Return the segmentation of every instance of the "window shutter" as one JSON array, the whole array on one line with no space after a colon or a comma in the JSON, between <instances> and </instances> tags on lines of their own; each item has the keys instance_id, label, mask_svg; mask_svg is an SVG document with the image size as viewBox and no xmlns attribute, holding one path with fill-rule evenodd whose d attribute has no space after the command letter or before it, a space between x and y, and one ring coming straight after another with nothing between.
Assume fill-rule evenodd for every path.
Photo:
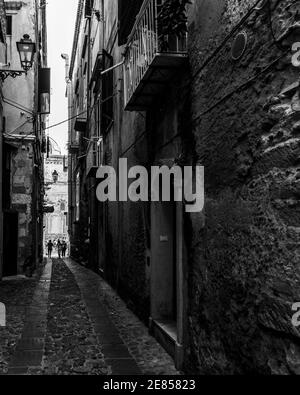
<instances>
[{"instance_id":1,"label":"window shutter","mask_svg":"<svg viewBox=\"0 0 300 395\"><path fill-rule=\"evenodd\" d=\"M94 0L86 0L85 5L85 18L91 18L92 16L93 6Z\"/></svg>"},{"instance_id":2,"label":"window shutter","mask_svg":"<svg viewBox=\"0 0 300 395\"><path fill-rule=\"evenodd\" d=\"M122 45L126 43L134 25L136 17L140 10L144 0L119 0L118 2L119 24L119 45Z\"/></svg>"}]
</instances>

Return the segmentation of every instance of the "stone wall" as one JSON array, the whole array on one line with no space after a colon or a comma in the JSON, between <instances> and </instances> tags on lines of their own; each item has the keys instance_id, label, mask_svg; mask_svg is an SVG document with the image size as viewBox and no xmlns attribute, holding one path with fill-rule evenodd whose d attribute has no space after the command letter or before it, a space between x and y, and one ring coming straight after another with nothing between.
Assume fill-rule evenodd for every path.
<instances>
[{"instance_id":1,"label":"stone wall","mask_svg":"<svg viewBox=\"0 0 300 395\"><path fill-rule=\"evenodd\" d=\"M268 6L251 14L239 29L247 33L248 41L245 53L239 61L232 61L230 52L235 35L227 41L202 71L198 72L200 66L255 2L221 1L204 1L196 1L190 12L190 56L193 79L192 89L193 127L197 154L205 168L206 198L204 227L193 218L186 218L192 236L189 251L189 334L191 342L186 358L188 370L199 373L299 373L299 333L291 324L291 305L300 300L299 244L300 214L299 189L299 97L293 84L299 80L299 71L292 66L290 53L275 61L300 36L296 27L299 17L299 5L292 1L271 1L271 14L274 37L286 37L276 45L270 27Z\"/></svg>"},{"instance_id":2,"label":"stone wall","mask_svg":"<svg viewBox=\"0 0 300 395\"><path fill-rule=\"evenodd\" d=\"M37 260L41 258L42 212L41 180L43 171L39 148L33 149L34 141L33 136L37 134L38 122L36 118L36 88L38 64L38 56L36 55L33 67L25 74L16 78L7 78L3 84L3 94L6 100L3 106L3 113L5 117L5 133L15 147L11 160L11 187L12 205L11 210L19 212L18 243L18 271L21 275L24 261L31 255ZM5 2L6 14L12 16L12 35L7 36L7 61L12 69L21 70L20 58L15 44L22 38L25 33L30 35L32 41L38 44L37 8L36 2L32 0L27 0L22 2L9 1ZM24 140L20 139L20 135L24 135Z\"/></svg>"},{"instance_id":3,"label":"stone wall","mask_svg":"<svg viewBox=\"0 0 300 395\"><path fill-rule=\"evenodd\" d=\"M205 188L206 196L205 213L184 215L183 237L184 263L184 292L183 343L185 347L184 368L187 372L216 374L230 373L299 373L299 333L291 324L292 304L300 300L299 283L299 127L300 115L296 84L300 72L291 65L291 54L284 53L299 37L297 31L297 5L295 1L271 0L271 10L266 6L242 18L258 1L218 0L195 0L189 7L189 49L190 69L176 76L156 102L154 108L146 113L125 112L122 87L123 77L121 68L114 70L114 123L104 138L104 163L117 169L119 157L128 159L128 166L141 165L148 167L162 159L181 159L183 164L201 164L205 166ZM90 208L94 181L85 179L85 166L81 164L81 218L73 241L80 261L89 261L89 251L98 251L104 261L104 277L114 285L128 304L145 322L150 314L151 256L149 206L127 202L100 204L96 202L98 211ZM116 37L117 15L116 2L104 1L105 27L102 46L113 56L113 65L122 60L123 47L118 47ZM246 31L247 45L241 60L235 61L231 58L231 47L238 31ZM96 212L100 231L91 244L86 245L89 215ZM233 35L228 34L243 20ZM273 36L284 38L275 44Z\"/></svg>"},{"instance_id":4,"label":"stone wall","mask_svg":"<svg viewBox=\"0 0 300 395\"><path fill-rule=\"evenodd\" d=\"M16 150L12 158L12 186L11 190L12 196L12 209L18 212L19 216L18 235L19 235L18 242L18 273L23 273L23 265L26 258L33 254L33 227L32 221L33 209L32 205L33 179L33 152L31 142Z\"/></svg>"}]
</instances>

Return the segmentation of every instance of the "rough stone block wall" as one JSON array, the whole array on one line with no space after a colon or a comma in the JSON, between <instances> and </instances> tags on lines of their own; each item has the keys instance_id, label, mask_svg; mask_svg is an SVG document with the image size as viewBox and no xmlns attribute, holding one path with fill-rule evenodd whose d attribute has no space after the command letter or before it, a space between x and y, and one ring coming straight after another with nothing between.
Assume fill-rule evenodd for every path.
<instances>
[{"instance_id":1,"label":"rough stone block wall","mask_svg":"<svg viewBox=\"0 0 300 395\"><path fill-rule=\"evenodd\" d=\"M32 236L32 191L33 173L32 175L33 167L33 152L31 143L24 145L25 149L18 149L12 159L12 209L18 212L19 216L19 223L18 230L19 234L18 243L18 273L23 273L23 266L25 259L33 253L32 246L33 241Z\"/></svg>"},{"instance_id":2,"label":"rough stone block wall","mask_svg":"<svg viewBox=\"0 0 300 395\"><path fill-rule=\"evenodd\" d=\"M106 265L106 272L109 280L116 288L120 294L130 307L134 311L147 323L150 314L149 289L149 266L147 266L147 250L148 246L147 237L147 209L145 205L128 202L108 203L108 216L107 251L108 257ZM128 159L128 168L137 164L147 166L148 162L147 137L142 138L135 146L128 150L128 147L144 132L146 127L145 120L145 115L139 114L127 113L123 112L123 101L116 103L116 114L123 114L118 134L117 126L109 137L109 147L106 153L106 163L113 166L117 170L119 157Z\"/></svg>"},{"instance_id":3,"label":"rough stone block wall","mask_svg":"<svg viewBox=\"0 0 300 395\"><path fill-rule=\"evenodd\" d=\"M295 41L299 41L299 2L271 0L271 11L266 7L251 14L239 29L247 32L248 42L244 56L238 61L231 60L231 48L235 35L227 41L216 55L199 74L199 67L256 1L197 1L191 6L190 23L190 54L192 73L193 130L198 157L205 167L206 198L204 226L197 218L190 218L192 237L189 254L189 327L190 345L187 355L186 369L199 373L259 373L263 374L286 373L300 373L300 332L291 324L292 304L300 300L299 273L300 212L299 189L300 183L299 96L294 85L299 79L299 70L291 65L291 54L283 55L283 51ZM274 43L273 33L276 38L284 37L279 46ZM270 27L271 17L273 34Z\"/></svg>"}]
</instances>

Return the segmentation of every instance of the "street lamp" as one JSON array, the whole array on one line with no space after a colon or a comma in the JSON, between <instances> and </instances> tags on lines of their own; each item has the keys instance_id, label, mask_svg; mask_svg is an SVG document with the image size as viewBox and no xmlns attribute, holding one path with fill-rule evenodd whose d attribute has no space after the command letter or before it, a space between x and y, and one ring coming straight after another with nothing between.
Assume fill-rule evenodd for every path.
<instances>
[{"instance_id":1,"label":"street lamp","mask_svg":"<svg viewBox=\"0 0 300 395\"><path fill-rule=\"evenodd\" d=\"M29 35L26 33L20 41L16 43L18 52L20 57L20 62L23 70L0 69L0 77L2 81L9 77L15 78L23 74L27 74L28 70L32 69L35 54L36 50L36 44L31 40Z\"/></svg>"},{"instance_id":2,"label":"street lamp","mask_svg":"<svg viewBox=\"0 0 300 395\"><path fill-rule=\"evenodd\" d=\"M21 41L17 42L17 48L19 53L21 65L22 67L25 71L26 72L32 68L33 63L34 55L36 51L36 44L31 40L29 35L25 34L21 40Z\"/></svg>"}]
</instances>

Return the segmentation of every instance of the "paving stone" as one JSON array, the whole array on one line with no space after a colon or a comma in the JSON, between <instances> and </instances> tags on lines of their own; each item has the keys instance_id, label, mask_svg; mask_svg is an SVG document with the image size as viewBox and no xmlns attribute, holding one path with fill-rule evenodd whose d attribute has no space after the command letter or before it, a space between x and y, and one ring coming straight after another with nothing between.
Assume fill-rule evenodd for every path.
<instances>
[{"instance_id":1,"label":"paving stone","mask_svg":"<svg viewBox=\"0 0 300 395\"><path fill-rule=\"evenodd\" d=\"M18 345L18 348L22 350L36 350L34 351L43 350L44 348L44 338L40 337L41 338L32 337L28 337L26 338L22 337Z\"/></svg>"},{"instance_id":2,"label":"paving stone","mask_svg":"<svg viewBox=\"0 0 300 395\"><path fill-rule=\"evenodd\" d=\"M141 371L138 367L136 363L133 359L106 359L106 363L111 367L113 376L114 375L141 375Z\"/></svg>"},{"instance_id":3,"label":"paving stone","mask_svg":"<svg viewBox=\"0 0 300 395\"><path fill-rule=\"evenodd\" d=\"M101 335L103 335L115 337L119 337L119 334L114 325L110 322L104 322L99 324L92 321L93 322L93 326L96 334Z\"/></svg>"},{"instance_id":4,"label":"paving stone","mask_svg":"<svg viewBox=\"0 0 300 395\"><path fill-rule=\"evenodd\" d=\"M21 367L38 366L41 364L43 356L43 351L20 350L19 350L17 350L14 355L11 362L11 366L16 367Z\"/></svg>"},{"instance_id":5,"label":"paving stone","mask_svg":"<svg viewBox=\"0 0 300 395\"><path fill-rule=\"evenodd\" d=\"M115 327L122 342L123 343L119 343L117 338L102 335L99 333L98 339L102 345L103 352L106 357L106 362L114 361L110 363L116 368L120 365L120 370L125 371L124 362L117 362L123 357L127 355L125 349L128 349L128 354L135 359L136 363L143 374L148 374L155 375L159 374L166 375L176 375L181 374L175 369L173 360L149 333L148 328L129 310L125 304L110 286L99 276L74 262L68 258L65 262L74 275L80 288L86 289L86 284L92 284L97 288L97 292L93 293L97 295L97 301L89 297L87 301L89 311L89 304L93 306L93 312L99 305L99 311L106 311L110 321ZM98 330L100 332L106 326L106 322L101 324L100 318L95 321L92 316L92 321L99 323ZM111 342L105 345L105 341ZM83 291L83 297L86 292Z\"/></svg>"},{"instance_id":6,"label":"paving stone","mask_svg":"<svg viewBox=\"0 0 300 395\"><path fill-rule=\"evenodd\" d=\"M8 371L9 363L16 349L18 343L21 338L28 309L32 302L35 290L39 279L46 264L46 259L38 268L36 273L33 278L29 279L15 280L1 282L0 289L0 298L1 302L5 303L7 310L7 324L6 328L1 328L0 343L0 374L6 374ZM14 370L10 368L10 372L14 372Z\"/></svg>"},{"instance_id":7,"label":"paving stone","mask_svg":"<svg viewBox=\"0 0 300 395\"><path fill-rule=\"evenodd\" d=\"M78 375L94 374L99 375L107 374L108 370L97 338L94 334L93 328L79 289L74 277L62 260L54 260L52 278L49 299L48 330L47 328L45 355L42 374L50 374L67 375L73 374ZM93 359L93 363L89 362Z\"/></svg>"},{"instance_id":8,"label":"paving stone","mask_svg":"<svg viewBox=\"0 0 300 395\"><path fill-rule=\"evenodd\" d=\"M26 367L10 367L7 374L10 375L26 375L28 372L28 368Z\"/></svg>"},{"instance_id":9,"label":"paving stone","mask_svg":"<svg viewBox=\"0 0 300 395\"><path fill-rule=\"evenodd\" d=\"M21 291L17 288L19 294L10 286L7 293L0 288L0 300L7 301L12 298L14 305L9 306L9 330L5 329L0 339L0 374L19 375L93 375L122 374L126 375L149 374L178 374L172 360L155 340L149 335L148 330L126 306L108 285L96 274L69 260L65 262L54 258L52 269L47 264L40 281L37 279L22 286Z\"/></svg>"},{"instance_id":10,"label":"paving stone","mask_svg":"<svg viewBox=\"0 0 300 395\"><path fill-rule=\"evenodd\" d=\"M114 345L115 344L112 344L108 345L104 345L102 346L102 350L106 358L132 358L128 351L127 347L124 345L120 344Z\"/></svg>"},{"instance_id":11,"label":"paving stone","mask_svg":"<svg viewBox=\"0 0 300 395\"><path fill-rule=\"evenodd\" d=\"M98 340L101 345L122 345L124 344L122 340L118 335L106 333L107 334L99 334L97 337Z\"/></svg>"}]
</instances>

